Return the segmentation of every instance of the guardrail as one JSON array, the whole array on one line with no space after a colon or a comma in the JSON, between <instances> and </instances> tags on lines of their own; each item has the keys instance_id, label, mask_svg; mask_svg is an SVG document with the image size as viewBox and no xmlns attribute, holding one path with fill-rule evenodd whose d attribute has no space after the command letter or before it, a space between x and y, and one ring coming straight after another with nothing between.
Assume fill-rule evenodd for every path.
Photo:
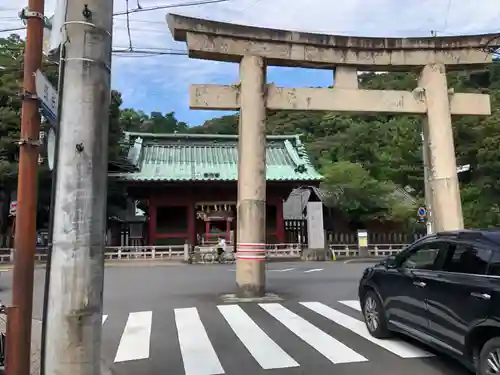
<instances>
[{"instance_id":1,"label":"guardrail","mask_svg":"<svg viewBox=\"0 0 500 375\"><path fill-rule=\"evenodd\" d=\"M375 257L388 256L393 255L398 253L408 245L406 244L378 244L374 245L368 245L368 254ZM337 257L354 257L359 256L359 247L356 245L345 245L329 244L329 250Z\"/></svg>"},{"instance_id":2,"label":"guardrail","mask_svg":"<svg viewBox=\"0 0 500 375\"><path fill-rule=\"evenodd\" d=\"M173 245L171 246L132 246L106 247L105 260L187 260L190 249L188 245ZM271 244L267 245L268 257L294 257L299 258L301 253L301 248L300 244ZM14 256L14 250L9 248L0 248L0 264L7 264L12 263ZM36 248L35 261L39 262L43 262L47 260L47 256L48 248L44 247ZM195 246L193 251L203 253L215 251L215 246ZM227 251L232 251L233 247L228 245Z\"/></svg>"},{"instance_id":3,"label":"guardrail","mask_svg":"<svg viewBox=\"0 0 500 375\"><path fill-rule=\"evenodd\" d=\"M190 247L187 245L174 245L172 246L134 246L106 247L105 260L188 260ZM288 244L270 244L266 246L268 258L301 258L303 252L300 244L296 243L290 243ZM387 256L397 253L407 246L406 244L379 244L367 246L369 255L374 257ZM329 250L337 257L355 257L359 255L359 250L357 245L345 245L329 244ZM7 264L12 263L14 257L14 250L7 248L0 248L0 264ZM40 262L46 261L48 248L36 248L35 261ZM215 251L215 246L195 246L194 251L202 254ZM227 251L232 251L233 247L228 245Z\"/></svg>"}]
</instances>

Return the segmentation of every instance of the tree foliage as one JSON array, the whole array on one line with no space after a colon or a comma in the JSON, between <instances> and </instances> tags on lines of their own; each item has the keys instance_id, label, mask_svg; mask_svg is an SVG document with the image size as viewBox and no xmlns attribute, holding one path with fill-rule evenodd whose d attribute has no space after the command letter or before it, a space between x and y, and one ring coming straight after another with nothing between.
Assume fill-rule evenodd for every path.
<instances>
[{"instance_id":1,"label":"tree foliage","mask_svg":"<svg viewBox=\"0 0 500 375\"><path fill-rule=\"evenodd\" d=\"M322 185L330 194L330 200L352 219L384 219L416 221L416 205L413 201L404 197L409 191L414 196L416 203L423 204L424 190L424 178L421 141L422 119L416 116L387 115L371 116L349 116L326 112L301 112L269 111L267 121L268 134L302 134L312 161L326 178ZM454 88L456 92L479 92L491 94L492 115L487 117L458 117L453 119L455 146L457 165L471 164L471 171L459 174L465 223L469 227L487 227L500 225L500 207L496 198L500 195L500 63L494 63L483 72L472 74L465 72L448 73L449 86ZM413 90L417 85L418 75L413 73L360 74L360 86L369 89ZM189 130L198 133L237 133L238 115L232 115L210 120L201 126Z\"/></svg>"}]
</instances>

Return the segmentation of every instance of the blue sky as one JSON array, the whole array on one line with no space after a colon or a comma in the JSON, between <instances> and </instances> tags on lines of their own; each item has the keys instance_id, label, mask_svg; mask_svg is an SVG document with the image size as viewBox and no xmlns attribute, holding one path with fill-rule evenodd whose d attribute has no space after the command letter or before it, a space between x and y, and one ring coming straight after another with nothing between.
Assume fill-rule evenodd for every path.
<instances>
[{"instance_id":1,"label":"blue sky","mask_svg":"<svg viewBox=\"0 0 500 375\"><path fill-rule=\"evenodd\" d=\"M165 22L166 12L249 25L334 34L377 36L429 36L433 30L441 35L480 34L500 31L500 13L499 0L352 0L346 1L324 0L230 0L223 3L137 13L130 15L132 43L134 49L185 50L185 45L173 41ZM112 78L113 87L123 93L124 106L143 110L148 113L152 111L170 112L174 111L179 119L191 125L199 125L207 119L226 114L223 112L189 110L188 105L188 84L212 83L227 84L238 82L238 65L190 59L186 56L168 55L127 57L122 55L113 57ZM333 72L316 70L283 68L268 68L268 81L281 86L314 87L331 85L333 81ZM16 13L27 4L27 0L0 0L0 29L21 26ZM115 48L126 48L129 43L125 16L116 16L114 26L113 44ZM136 8L139 3L143 8L152 6L185 3L193 0L129 0L129 9ZM46 0L46 14L51 15L56 6L57 0ZM126 0L114 0L115 11L126 10Z\"/></svg>"}]
</instances>

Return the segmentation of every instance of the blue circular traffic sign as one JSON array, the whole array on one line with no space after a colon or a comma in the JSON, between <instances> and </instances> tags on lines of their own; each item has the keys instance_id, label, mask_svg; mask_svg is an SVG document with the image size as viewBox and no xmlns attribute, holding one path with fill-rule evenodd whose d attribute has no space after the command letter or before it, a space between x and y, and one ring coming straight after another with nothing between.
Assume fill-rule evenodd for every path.
<instances>
[{"instance_id":1,"label":"blue circular traffic sign","mask_svg":"<svg viewBox=\"0 0 500 375\"><path fill-rule=\"evenodd\" d=\"M426 209L423 207L419 207L417 212L420 217L424 217L426 213Z\"/></svg>"}]
</instances>

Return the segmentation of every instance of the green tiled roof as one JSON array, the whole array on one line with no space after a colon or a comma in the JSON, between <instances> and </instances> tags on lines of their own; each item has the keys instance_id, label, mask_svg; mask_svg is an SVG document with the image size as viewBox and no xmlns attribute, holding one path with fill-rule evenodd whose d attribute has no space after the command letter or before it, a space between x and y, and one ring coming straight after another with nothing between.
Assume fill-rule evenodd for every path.
<instances>
[{"instance_id":1,"label":"green tiled roof","mask_svg":"<svg viewBox=\"0 0 500 375\"><path fill-rule=\"evenodd\" d=\"M126 136L132 145L129 152L129 159L137 168L136 172L116 173L110 173L110 177L128 181L162 181L166 182L183 181L237 181L237 148L238 136L228 135L126 133ZM311 165L299 136L267 136L266 166L267 181L318 181L323 178Z\"/></svg>"}]
</instances>

